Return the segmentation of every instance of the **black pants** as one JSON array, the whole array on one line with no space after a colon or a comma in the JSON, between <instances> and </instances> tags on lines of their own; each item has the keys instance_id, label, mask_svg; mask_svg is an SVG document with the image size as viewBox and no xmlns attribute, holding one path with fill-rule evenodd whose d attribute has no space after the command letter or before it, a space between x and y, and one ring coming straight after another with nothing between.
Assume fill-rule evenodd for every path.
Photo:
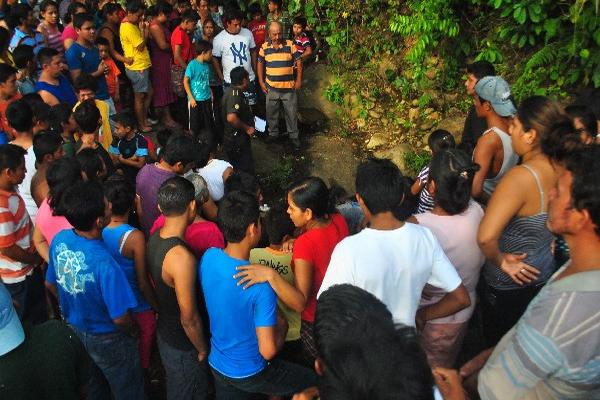
<instances>
[{"instance_id":1,"label":"black pants","mask_svg":"<svg viewBox=\"0 0 600 400\"><path fill-rule=\"evenodd\" d=\"M217 143L217 139L215 133L215 123L211 98L204 101L197 101L196 107L192 107L189 104L189 121L190 129L196 140L200 140L203 145L208 147L212 151Z\"/></svg>"},{"instance_id":2,"label":"black pants","mask_svg":"<svg viewBox=\"0 0 600 400\"><path fill-rule=\"evenodd\" d=\"M224 127L221 106L223 95L223 88L222 84L217 86L210 86L213 93L213 110L215 126L215 136L217 144L222 144L223 142Z\"/></svg>"},{"instance_id":3,"label":"black pants","mask_svg":"<svg viewBox=\"0 0 600 400\"><path fill-rule=\"evenodd\" d=\"M235 170L240 170L254 175L254 163L252 153L250 137L243 131L234 131L234 133L225 135L223 143L223 149L229 161Z\"/></svg>"},{"instance_id":4,"label":"black pants","mask_svg":"<svg viewBox=\"0 0 600 400\"><path fill-rule=\"evenodd\" d=\"M538 293L544 285L528 286L522 288L506 290L497 290L486 284L484 284L484 292L481 300L482 308L482 313L484 336L488 347L495 346L506 333L516 324L523 314L531 301Z\"/></svg>"},{"instance_id":5,"label":"black pants","mask_svg":"<svg viewBox=\"0 0 600 400\"><path fill-rule=\"evenodd\" d=\"M267 364L267 366L259 373L250 377L237 379L228 377L211 368L215 378L216 400L247 400L251 399L253 393L281 396L290 396L309 387L316 386L317 382L317 376L312 370L292 363L275 359Z\"/></svg>"}]
</instances>

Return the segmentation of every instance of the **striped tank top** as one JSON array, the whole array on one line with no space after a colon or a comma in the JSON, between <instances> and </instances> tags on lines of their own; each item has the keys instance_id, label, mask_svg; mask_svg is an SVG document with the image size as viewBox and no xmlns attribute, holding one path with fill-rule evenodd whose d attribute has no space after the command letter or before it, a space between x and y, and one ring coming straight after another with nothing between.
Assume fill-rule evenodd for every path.
<instances>
[{"instance_id":1,"label":"striped tank top","mask_svg":"<svg viewBox=\"0 0 600 400\"><path fill-rule=\"evenodd\" d=\"M61 30L57 29L55 31L51 31L47 25L43 22L39 24L38 29L46 38L47 36L48 43L48 47L52 48L60 52L60 53L64 53L64 49Z\"/></svg>"},{"instance_id":2,"label":"striped tank top","mask_svg":"<svg viewBox=\"0 0 600 400\"><path fill-rule=\"evenodd\" d=\"M483 274L487 284L496 289L503 290L522 288L526 286L537 286L545 283L555 271L555 264L551 246L554 236L548 229L546 225L548 214L545 208L545 194L538 175L529 165L522 165L533 175L540 194L540 213L531 216L521 217L517 216L511 219L503 231L499 240L500 251L504 253L527 253L524 263L532 266L540 271L538 279L527 285L521 286L515 283L510 276L502 271L499 266L487 261L483 269Z\"/></svg>"}]
</instances>

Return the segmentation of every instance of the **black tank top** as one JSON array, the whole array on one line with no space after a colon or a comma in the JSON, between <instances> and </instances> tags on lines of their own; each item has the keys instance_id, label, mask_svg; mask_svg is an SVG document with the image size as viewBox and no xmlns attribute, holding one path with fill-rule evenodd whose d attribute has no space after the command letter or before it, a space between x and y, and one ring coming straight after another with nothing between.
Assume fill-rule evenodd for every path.
<instances>
[{"instance_id":1,"label":"black tank top","mask_svg":"<svg viewBox=\"0 0 600 400\"><path fill-rule=\"evenodd\" d=\"M157 329L158 333L165 342L174 348L186 351L194 349L193 345L189 340L181 324L180 317L180 309L177 300L175 289L167 285L162 278L162 266L167 253L173 248L177 246L183 246L191 252L188 245L182 240L176 237L172 237L164 239L160 237L160 230L157 230L150 238L147 244L146 251L146 263L149 271L155 284L155 290L159 306L158 313Z\"/></svg>"}]
</instances>

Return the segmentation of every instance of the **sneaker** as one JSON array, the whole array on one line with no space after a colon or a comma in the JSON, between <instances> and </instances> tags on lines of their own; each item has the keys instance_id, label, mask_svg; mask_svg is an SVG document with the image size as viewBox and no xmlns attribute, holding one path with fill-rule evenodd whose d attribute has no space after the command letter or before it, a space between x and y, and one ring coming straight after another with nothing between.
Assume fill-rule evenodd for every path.
<instances>
[{"instance_id":1,"label":"sneaker","mask_svg":"<svg viewBox=\"0 0 600 400\"><path fill-rule=\"evenodd\" d=\"M300 150L301 146L301 143L299 139L297 138L292 138L291 141L293 147L295 151L296 151Z\"/></svg>"}]
</instances>

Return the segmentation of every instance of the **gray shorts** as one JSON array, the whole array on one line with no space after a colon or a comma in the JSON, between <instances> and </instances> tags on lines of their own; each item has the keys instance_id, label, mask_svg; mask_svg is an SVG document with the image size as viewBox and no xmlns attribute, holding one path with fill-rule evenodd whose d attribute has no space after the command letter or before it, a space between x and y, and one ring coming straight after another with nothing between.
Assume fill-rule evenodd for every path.
<instances>
[{"instance_id":1,"label":"gray shorts","mask_svg":"<svg viewBox=\"0 0 600 400\"><path fill-rule=\"evenodd\" d=\"M126 69L126 74L130 81L131 81L134 93L149 93L150 81L149 73L150 69L147 69L138 71Z\"/></svg>"}]
</instances>

